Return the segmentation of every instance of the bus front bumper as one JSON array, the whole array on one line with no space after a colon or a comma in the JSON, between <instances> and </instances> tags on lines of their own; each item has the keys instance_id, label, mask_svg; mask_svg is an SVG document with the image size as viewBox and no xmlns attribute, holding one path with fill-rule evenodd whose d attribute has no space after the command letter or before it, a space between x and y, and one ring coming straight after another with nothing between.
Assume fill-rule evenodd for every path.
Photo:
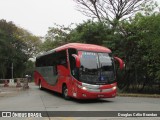
<instances>
[{"instance_id":1,"label":"bus front bumper","mask_svg":"<svg viewBox=\"0 0 160 120\"><path fill-rule=\"evenodd\" d=\"M78 88L78 90L77 91L79 92L74 92L73 94L73 98L74 97L78 99L91 99L106 98L112 98L116 96L117 90L116 86L114 87L105 89L101 89L100 91L100 89L96 90L90 90L83 88Z\"/></svg>"}]
</instances>

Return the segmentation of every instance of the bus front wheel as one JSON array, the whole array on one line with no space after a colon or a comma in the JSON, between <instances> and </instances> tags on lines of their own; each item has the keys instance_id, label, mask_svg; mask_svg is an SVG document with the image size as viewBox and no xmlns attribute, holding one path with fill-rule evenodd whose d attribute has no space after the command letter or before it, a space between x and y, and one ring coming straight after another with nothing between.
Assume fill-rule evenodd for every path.
<instances>
[{"instance_id":1,"label":"bus front wheel","mask_svg":"<svg viewBox=\"0 0 160 120\"><path fill-rule=\"evenodd\" d=\"M62 94L64 98L68 100L69 98L68 93L68 89L66 85L63 85Z\"/></svg>"}]
</instances>

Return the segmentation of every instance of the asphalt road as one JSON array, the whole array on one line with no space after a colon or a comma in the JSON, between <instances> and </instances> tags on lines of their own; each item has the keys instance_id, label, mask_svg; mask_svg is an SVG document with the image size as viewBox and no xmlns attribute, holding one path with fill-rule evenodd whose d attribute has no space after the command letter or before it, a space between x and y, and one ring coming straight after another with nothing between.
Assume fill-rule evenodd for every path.
<instances>
[{"instance_id":1,"label":"asphalt road","mask_svg":"<svg viewBox=\"0 0 160 120\"><path fill-rule=\"evenodd\" d=\"M39 90L38 86L36 86L32 83L28 85L31 87L27 90L24 90L18 89L14 91L9 92L5 95L4 93L0 93L0 111L160 111L160 99L158 98L128 97L120 97L104 99L94 100L83 100L83 101L72 99L68 101L69 100L64 100L61 95L47 90ZM43 118L23 118L24 120L40 120L38 119L47 120L83 120L87 119L90 120L98 120L96 119L103 120L108 120L106 119L112 120L116 119L117 120L121 120L125 118L124 117L114 117L116 118L108 117L58 117L47 117ZM142 119L149 120L153 119L155 120L159 120L160 118L156 117L152 118L148 117L135 117L137 118L129 117L131 118L126 118L125 119L129 120ZM9 120L13 120L13 118L4 118L0 118L0 120L4 120L8 119ZM22 118L14 118L16 120L21 120Z\"/></svg>"}]
</instances>

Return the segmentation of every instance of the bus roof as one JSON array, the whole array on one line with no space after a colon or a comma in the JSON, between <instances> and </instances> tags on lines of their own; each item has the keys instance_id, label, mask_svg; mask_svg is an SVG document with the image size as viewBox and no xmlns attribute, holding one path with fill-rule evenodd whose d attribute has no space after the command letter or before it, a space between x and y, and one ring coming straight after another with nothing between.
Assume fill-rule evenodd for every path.
<instances>
[{"instance_id":1,"label":"bus roof","mask_svg":"<svg viewBox=\"0 0 160 120\"><path fill-rule=\"evenodd\" d=\"M66 44L51 50L43 54L38 56L37 58L42 57L40 56L44 56L50 54L54 52L56 52L70 48L74 48L74 49L87 51L100 52L104 52L111 53L111 50L108 48L102 46L90 44L78 43L70 43Z\"/></svg>"}]
</instances>

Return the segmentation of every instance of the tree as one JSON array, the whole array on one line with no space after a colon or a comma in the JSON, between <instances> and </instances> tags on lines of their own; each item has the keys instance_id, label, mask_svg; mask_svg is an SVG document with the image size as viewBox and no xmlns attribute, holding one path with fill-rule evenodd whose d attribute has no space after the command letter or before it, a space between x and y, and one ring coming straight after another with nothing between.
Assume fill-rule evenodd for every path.
<instances>
[{"instance_id":1,"label":"tree","mask_svg":"<svg viewBox=\"0 0 160 120\"><path fill-rule=\"evenodd\" d=\"M70 42L70 33L72 30L71 25L72 27L72 24L66 27L67 26L55 24L54 25L53 27L49 27L49 29L45 37L45 40L41 47L41 49L43 52L46 51L53 49L54 49L54 48L59 46Z\"/></svg>"},{"instance_id":2,"label":"tree","mask_svg":"<svg viewBox=\"0 0 160 120\"><path fill-rule=\"evenodd\" d=\"M123 38L123 43L120 49L116 52L123 53L124 58L126 67L125 68L124 75L119 82L120 88L123 88L129 91L129 90L134 91L143 92L147 90L149 92L158 91L157 85L154 85L158 83L160 87L160 80L159 76L160 70L158 66L160 65L159 51L160 43L160 36L159 38L160 30L160 15L159 13L155 13L150 15L143 15L139 13L130 21L123 21L121 24L121 32L119 32Z\"/></svg>"},{"instance_id":3,"label":"tree","mask_svg":"<svg viewBox=\"0 0 160 120\"><path fill-rule=\"evenodd\" d=\"M137 11L142 10L142 9L141 5L145 4L152 1L153 0L74 0L77 4L79 9L77 9L85 15L92 18L93 20L94 18L98 19L99 22L104 22L104 21L109 23L114 27L116 27L118 21L129 17L137 12Z\"/></svg>"},{"instance_id":4,"label":"tree","mask_svg":"<svg viewBox=\"0 0 160 120\"><path fill-rule=\"evenodd\" d=\"M0 47L0 51L1 57L0 56L1 67L1 74L0 72L1 78L5 78L8 70L9 69L11 68L11 64L13 61L13 59L15 55L15 49L14 49L15 47L19 48L18 45L20 42L21 41L16 41L15 37L14 36L14 30L15 32L17 28L16 27L12 22L7 22L4 20L0 20L0 42L1 42Z\"/></svg>"},{"instance_id":5,"label":"tree","mask_svg":"<svg viewBox=\"0 0 160 120\"><path fill-rule=\"evenodd\" d=\"M25 64L28 60L31 57L36 53L37 49L36 49L40 42L41 41L37 38L39 37L34 36L25 30L21 28L16 26L15 24L11 22L7 22L6 20L0 20L0 55L1 53L0 60L0 68L1 66L0 73L0 78L11 78L11 67L13 63L14 71L14 77L22 77L26 68Z\"/></svg>"},{"instance_id":6,"label":"tree","mask_svg":"<svg viewBox=\"0 0 160 120\"><path fill-rule=\"evenodd\" d=\"M85 22L81 24L77 25L75 29L71 31L70 35L71 37L71 41L75 42L79 42L91 44L103 45L104 41L109 39L109 37L112 31L111 30L107 25L99 22L86 21L88 22Z\"/></svg>"},{"instance_id":7,"label":"tree","mask_svg":"<svg viewBox=\"0 0 160 120\"><path fill-rule=\"evenodd\" d=\"M26 54L30 57L35 57L40 51L40 47L38 46L41 46L42 42L40 37L34 35L26 30L22 28L18 28L16 32L16 38L25 43L26 47L25 51L24 49L25 54Z\"/></svg>"},{"instance_id":8,"label":"tree","mask_svg":"<svg viewBox=\"0 0 160 120\"><path fill-rule=\"evenodd\" d=\"M34 62L30 60L28 60L25 64L26 70L25 68L24 75L28 75L32 77L30 78L33 78L35 67L35 62Z\"/></svg>"}]
</instances>

